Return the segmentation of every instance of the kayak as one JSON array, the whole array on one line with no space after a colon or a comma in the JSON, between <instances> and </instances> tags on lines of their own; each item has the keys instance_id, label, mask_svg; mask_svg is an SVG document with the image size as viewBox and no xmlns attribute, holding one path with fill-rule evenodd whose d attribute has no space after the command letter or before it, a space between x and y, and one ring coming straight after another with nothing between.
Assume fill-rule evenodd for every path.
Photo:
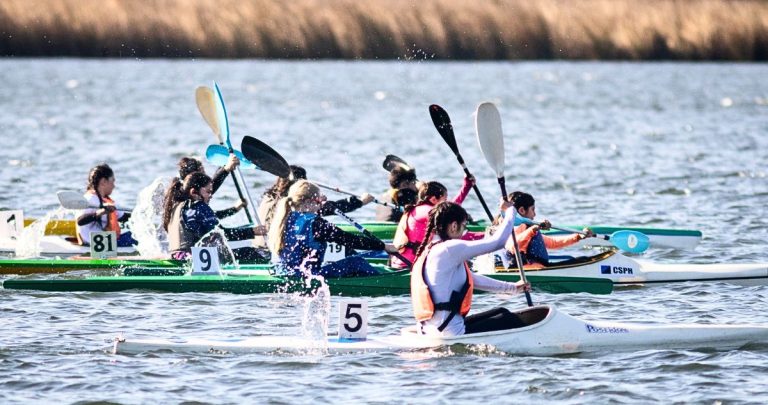
<instances>
[{"instance_id":1,"label":"kayak","mask_svg":"<svg viewBox=\"0 0 768 405\"><path fill-rule=\"evenodd\" d=\"M225 292L239 294L278 293L312 293L322 286L318 278L309 283L300 278L271 275L271 265L243 265L238 269L225 269L221 275L156 275L169 273L169 268L127 268L123 270L126 275L77 278L40 279L24 278L5 279L2 284L5 289L70 292L88 291L97 292L108 292L132 290L144 290L176 293L197 292ZM394 270L382 265L373 264L380 271L379 275L339 278L332 278L325 280L332 294L346 296L375 296L406 295L410 293L410 272L406 270ZM540 277L535 275L527 277L534 288L538 290L552 293L574 293L583 292L595 294L611 294L613 287L612 281L598 278L568 277L562 278L546 276ZM497 279L514 282L519 280L519 275L515 273L499 273L490 276Z\"/></svg>"},{"instance_id":2,"label":"kayak","mask_svg":"<svg viewBox=\"0 0 768 405\"><path fill-rule=\"evenodd\" d=\"M81 245L75 242L75 236L55 235L43 235L37 242L38 248L34 249L35 253L41 256L71 256L86 255L90 254L90 247ZM0 238L0 254L11 255L16 254L18 243L17 239ZM138 251L133 247L118 247L117 252L121 255L137 255ZM253 241L247 240L245 241L234 241L229 243L231 248L235 248L251 246Z\"/></svg>"},{"instance_id":3,"label":"kayak","mask_svg":"<svg viewBox=\"0 0 768 405\"><path fill-rule=\"evenodd\" d=\"M286 336L261 336L238 339L212 339L176 338L172 340L156 339L129 339L122 337L115 339L113 350L115 354L134 354L163 350L199 353L236 353L305 352L319 349L328 353L385 352L408 350L431 349L453 345L490 346L507 353L521 355L556 355L580 353L670 349L736 349L748 344L768 342L768 326L759 325L661 324L646 324L605 321L585 321L559 311L554 306L542 305L514 311L525 326L520 328L447 337L421 335L412 327L403 329L400 335L382 336L370 336L363 340L349 340L332 337L323 340Z\"/></svg>"},{"instance_id":4,"label":"kayak","mask_svg":"<svg viewBox=\"0 0 768 405\"><path fill-rule=\"evenodd\" d=\"M54 274L77 270L87 270L91 271L100 270L117 270L129 268L147 268L182 269L187 262L185 261L157 259L143 259L137 256L132 258L131 256L112 259L73 258L63 259L0 259L0 275L23 275L43 273Z\"/></svg>"},{"instance_id":5,"label":"kayak","mask_svg":"<svg viewBox=\"0 0 768 405\"><path fill-rule=\"evenodd\" d=\"M616 251L606 251L594 256L576 259L571 261L553 265L542 269L526 269L526 275L565 277L573 276L578 277L604 278L613 282L615 286L646 285L679 282L725 282L745 286L768 285L768 263L722 264L660 264L645 260L628 257ZM510 272L516 274L515 270L508 270L501 267L492 267L481 265L476 260L474 270L486 275L505 274Z\"/></svg>"},{"instance_id":6,"label":"kayak","mask_svg":"<svg viewBox=\"0 0 768 405\"><path fill-rule=\"evenodd\" d=\"M702 233L697 230L638 227L626 227L595 225L589 226L595 233L609 235L618 231L625 230L641 232L649 237L651 246L690 250L696 248L702 237ZM81 255L89 252L88 248L70 242L66 238L73 238L75 234L74 220L59 219L50 221L46 226L46 235L41 238L39 255ZM393 240L397 224L389 222L364 222L361 224L376 237L383 240ZM610 242L596 238L589 238L579 242L576 246L611 246ZM0 253L16 251L17 241L10 239L0 239ZM470 231L484 231L488 223L484 221L467 225ZM343 230L354 233L359 232L354 226L347 224L336 224ZM552 229L544 232L547 235L554 236L567 234L567 232ZM126 253L134 252L133 248L122 248L121 253ZM575 229L583 229L584 225L573 225L565 227ZM31 224L33 220L25 219L25 223Z\"/></svg>"}]
</instances>

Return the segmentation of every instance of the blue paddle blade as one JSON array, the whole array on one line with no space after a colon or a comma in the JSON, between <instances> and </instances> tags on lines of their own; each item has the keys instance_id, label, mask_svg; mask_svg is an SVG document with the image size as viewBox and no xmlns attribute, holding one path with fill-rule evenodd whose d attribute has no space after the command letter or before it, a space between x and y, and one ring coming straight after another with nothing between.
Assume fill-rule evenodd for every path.
<instances>
[{"instance_id":1,"label":"blue paddle blade","mask_svg":"<svg viewBox=\"0 0 768 405\"><path fill-rule=\"evenodd\" d=\"M207 161L217 166L226 166L230 153L227 147L223 145L209 145L206 150L205 156ZM250 161L238 150L233 150L233 153L237 156L240 161L240 167L246 169L260 169Z\"/></svg>"},{"instance_id":2,"label":"blue paddle blade","mask_svg":"<svg viewBox=\"0 0 768 405\"><path fill-rule=\"evenodd\" d=\"M640 232L625 230L617 231L610 235L610 242L620 249L627 252L634 253L641 253L648 249L650 242L648 236Z\"/></svg>"},{"instance_id":3,"label":"blue paddle blade","mask_svg":"<svg viewBox=\"0 0 768 405\"><path fill-rule=\"evenodd\" d=\"M216 111L218 120L220 127L220 132L225 138L225 144L228 149L233 149L231 145L230 137L230 133L228 121L228 117L222 94L219 87L215 81L214 83L214 87L216 95Z\"/></svg>"}]
</instances>

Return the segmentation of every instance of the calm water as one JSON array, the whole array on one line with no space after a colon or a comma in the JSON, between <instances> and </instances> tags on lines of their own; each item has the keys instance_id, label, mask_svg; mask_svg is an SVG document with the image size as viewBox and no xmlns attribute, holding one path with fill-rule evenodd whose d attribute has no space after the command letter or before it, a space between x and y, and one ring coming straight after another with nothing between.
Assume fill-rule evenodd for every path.
<instances>
[{"instance_id":1,"label":"calm water","mask_svg":"<svg viewBox=\"0 0 768 405\"><path fill-rule=\"evenodd\" d=\"M741 64L320 62L31 60L0 59L0 131L0 208L23 208L27 216L40 216L57 206L55 190L83 188L89 167L107 160L117 174L116 201L133 206L138 191L158 177L170 177L180 155L199 154L216 140L195 109L194 88L217 79L227 102L235 145L247 134L258 137L310 172L310 177L353 190L379 192L386 188L386 173L380 168L383 156L391 152L414 164L421 179L438 179L455 191L463 172L432 126L426 107L439 103L451 114L461 152L489 201L499 198L495 179L475 144L472 113L479 102L493 100L501 111L506 136L507 188L527 190L536 196L539 217L562 223L616 224L701 229L706 237L695 251L651 250L643 256L661 262L765 262L768 233L768 158L768 66ZM237 296L221 294L84 293L77 294L0 291L0 402L107 401L138 403L199 401L216 403L257 402L440 402L490 400L509 403L526 401L599 402L768 402L768 346L751 346L738 351L653 350L566 357L519 357L468 348L409 354L193 356L170 352L121 357L108 354L108 340L121 332L130 337L293 335L318 332L305 324L306 300L288 296ZM552 303L570 314L589 319L618 319L642 322L767 323L767 287L687 284L621 291L608 296L534 294L534 301ZM372 333L393 333L412 322L408 297L369 299ZM525 304L521 297L477 297L476 310ZM274 178L259 172L245 173L255 198ZM237 194L227 182L213 205L227 207ZM336 331L337 299L330 300L329 330ZM475 197L465 204L477 219L483 214ZM355 213L358 219L373 218L373 207Z\"/></svg>"}]
</instances>

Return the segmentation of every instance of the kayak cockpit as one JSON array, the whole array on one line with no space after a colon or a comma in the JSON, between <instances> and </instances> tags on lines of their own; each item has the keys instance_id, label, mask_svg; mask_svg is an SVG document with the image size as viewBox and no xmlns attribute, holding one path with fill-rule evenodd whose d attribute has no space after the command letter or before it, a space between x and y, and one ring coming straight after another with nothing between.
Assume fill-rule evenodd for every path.
<instances>
[{"instance_id":1,"label":"kayak cockpit","mask_svg":"<svg viewBox=\"0 0 768 405\"><path fill-rule=\"evenodd\" d=\"M513 328L500 330L476 333L450 337L461 339L462 336L466 337L473 336L480 336L492 334L501 334L528 328L542 323L554 314L554 308L547 305L541 305L539 306L529 307L513 311L512 314L518 318L518 326ZM417 325L414 325L401 329L401 335L406 336L426 336L420 333L420 329Z\"/></svg>"}]
</instances>

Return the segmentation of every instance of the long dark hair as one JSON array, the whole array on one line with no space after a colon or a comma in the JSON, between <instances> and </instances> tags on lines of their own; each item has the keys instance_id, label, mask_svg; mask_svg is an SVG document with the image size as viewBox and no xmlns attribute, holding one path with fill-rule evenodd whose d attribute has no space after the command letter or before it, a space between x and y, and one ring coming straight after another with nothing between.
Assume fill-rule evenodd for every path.
<instances>
[{"instance_id":1,"label":"long dark hair","mask_svg":"<svg viewBox=\"0 0 768 405\"><path fill-rule=\"evenodd\" d=\"M204 173L197 171L186 176L183 182L175 177L166 192L163 210L163 228L167 231L174 210L177 205L190 199L192 189L199 190L211 183L212 179Z\"/></svg>"},{"instance_id":2,"label":"long dark hair","mask_svg":"<svg viewBox=\"0 0 768 405\"><path fill-rule=\"evenodd\" d=\"M97 187L101 179L108 179L114 176L114 172L108 164L102 163L92 168L89 173L88 179L87 190L92 191L96 194L99 200L101 206L103 206L102 198L107 196L101 196L98 191Z\"/></svg>"},{"instance_id":3,"label":"long dark hair","mask_svg":"<svg viewBox=\"0 0 768 405\"><path fill-rule=\"evenodd\" d=\"M465 209L458 204L446 201L438 204L430 210L429 214L428 225L423 239L416 252L417 258L429 244L435 233L443 240L449 239L447 231L448 226L454 222L461 223L467 221L468 215Z\"/></svg>"},{"instance_id":4,"label":"long dark hair","mask_svg":"<svg viewBox=\"0 0 768 405\"><path fill-rule=\"evenodd\" d=\"M434 181L430 181L419 184L418 195L417 201L413 204L405 206L405 213L410 213L415 207L429 202L430 197L434 197L439 199L447 195L447 188L441 183Z\"/></svg>"}]
</instances>

